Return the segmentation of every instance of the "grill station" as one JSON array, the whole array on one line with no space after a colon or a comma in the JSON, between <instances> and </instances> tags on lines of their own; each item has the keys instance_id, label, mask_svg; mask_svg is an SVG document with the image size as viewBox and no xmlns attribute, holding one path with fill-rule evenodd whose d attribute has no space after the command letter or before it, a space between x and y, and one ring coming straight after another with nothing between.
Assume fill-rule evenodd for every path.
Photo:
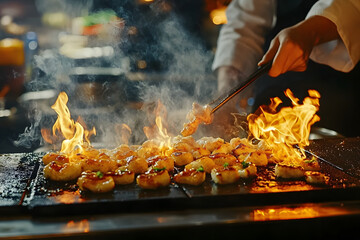
<instances>
[{"instance_id":1,"label":"grill station","mask_svg":"<svg viewBox=\"0 0 360 240\"><path fill-rule=\"evenodd\" d=\"M1 172L1 216L13 216L0 222L1 236L9 239L22 237L29 239L64 237L93 238L101 236L117 236L140 237L149 233L160 234L170 234L180 231L207 236L226 229L225 235L236 229L264 229L264 234L268 234L269 229L276 228L284 225L289 227L273 235L289 234L291 230L305 226L313 231L314 236L319 235L352 233L355 223L360 218L360 138L332 138L313 140L307 149L307 153L318 157L323 172L331 178L327 186L310 185L300 180L296 181L276 180L270 168L261 172L256 178L228 185L216 185L209 178L201 186L189 186L172 184L168 187L155 190L144 190L134 184L123 186L117 186L113 192L102 194L80 193L75 183L50 182L43 177L42 153L7 154L1 155L2 168L7 170ZM324 226L333 228L324 230Z\"/></svg>"}]
</instances>

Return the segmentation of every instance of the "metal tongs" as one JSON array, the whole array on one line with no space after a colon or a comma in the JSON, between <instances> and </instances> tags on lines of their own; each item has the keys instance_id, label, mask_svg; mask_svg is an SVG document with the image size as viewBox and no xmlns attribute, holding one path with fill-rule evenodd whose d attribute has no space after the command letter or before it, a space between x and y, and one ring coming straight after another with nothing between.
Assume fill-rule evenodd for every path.
<instances>
[{"instance_id":1,"label":"metal tongs","mask_svg":"<svg viewBox=\"0 0 360 240\"><path fill-rule=\"evenodd\" d=\"M261 66L253 73L243 82L237 86L232 89L227 93L214 100L207 105L211 106L214 105L216 106L212 107L211 113L213 113L216 111L227 102L236 95L242 91L258 78L269 71L272 65L272 61L269 62Z\"/></svg>"}]
</instances>

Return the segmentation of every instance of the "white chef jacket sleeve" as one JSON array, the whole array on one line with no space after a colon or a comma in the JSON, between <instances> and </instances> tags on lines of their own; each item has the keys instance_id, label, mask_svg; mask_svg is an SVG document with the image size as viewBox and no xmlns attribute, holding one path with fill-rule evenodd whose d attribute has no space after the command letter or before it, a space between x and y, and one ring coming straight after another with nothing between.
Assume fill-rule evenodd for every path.
<instances>
[{"instance_id":1,"label":"white chef jacket sleeve","mask_svg":"<svg viewBox=\"0 0 360 240\"><path fill-rule=\"evenodd\" d=\"M221 66L232 66L239 70L242 75L247 76L253 72L257 66L257 64L263 55L263 46L267 32L275 25L276 17L276 0L233 0L229 5L226 12L228 23L222 26L218 39L216 52L212 67L214 71Z\"/></svg>"},{"instance_id":2,"label":"white chef jacket sleeve","mask_svg":"<svg viewBox=\"0 0 360 240\"><path fill-rule=\"evenodd\" d=\"M322 16L327 18L335 24L341 39L332 41L315 46L310 56L312 60L319 63L328 65L333 68L339 71L348 72L352 70L360 59L360 0L320 0L315 3L309 12L306 18L316 15Z\"/></svg>"}]
</instances>

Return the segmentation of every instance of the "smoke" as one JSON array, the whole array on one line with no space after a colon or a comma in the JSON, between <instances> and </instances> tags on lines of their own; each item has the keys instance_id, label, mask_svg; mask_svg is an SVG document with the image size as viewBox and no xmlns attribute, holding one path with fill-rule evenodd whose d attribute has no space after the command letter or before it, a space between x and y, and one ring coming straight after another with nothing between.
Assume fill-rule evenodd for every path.
<instances>
[{"instance_id":1,"label":"smoke","mask_svg":"<svg viewBox=\"0 0 360 240\"><path fill-rule=\"evenodd\" d=\"M179 134L187 113L190 109L193 102L207 103L214 94L215 90L215 80L210 71L212 52L204 47L200 39L183 27L181 16L170 12L159 16L163 5L151 5L147 14L142 15L139 9L129 12L125 6L132 5L129 1L124 1L123 6L118 1L116 10L119 16L127 21L121 37L108 42L115 52L114 56L104 60L93 59L82 62L71 60L58 53L57 49L44 50L34 57L34 72L33 79L27 85L27 91L35 92L50 89L56 92L55 96L44 99L25 102L31 123L14 143L18 146L31 147L35 141L44 144L40 132L41 128L50 128L56 119L55 113L50 107L55 101L57 94L61 91L65 91L69 96L68 106L74 120L81 116L88 128L96 127L97 136L90 138L92 143L101 142L103 147L115 146L123 142L121 134L122 124L127 124L131 129L129 144L140 144L146 139L142 127L154 124L147 116L153 109L158 100L167 108L168 131L174 135ZM86 66L122 69L125 74L112 79L108 74L104 77L85 74L81 80L74 78L71 74L74 68L79 66ZM153 71L136 69L136 60L145 60L148 66ZM136 13L136 26L137 34L125 34L134 29L131 21L135 19L134 13ZM133 64L129 68L129 61ZM86 9L90 6L87 2ZM78 6L75 11L80 11ZM148 16L154 16L155 20ZM67 6L62 7L69 10Z\"/></svg>"}]
</instances>

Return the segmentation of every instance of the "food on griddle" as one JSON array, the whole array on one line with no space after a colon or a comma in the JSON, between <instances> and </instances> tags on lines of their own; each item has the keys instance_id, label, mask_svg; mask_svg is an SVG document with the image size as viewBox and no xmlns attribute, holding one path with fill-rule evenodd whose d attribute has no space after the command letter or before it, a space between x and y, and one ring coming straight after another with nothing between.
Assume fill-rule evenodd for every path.
<instances>
[{"instance_id":1,"label":"food on griddle","mask_svg":"<svg viewBox=\"0 0 360 240\"><path fill-rule=\"evenodd\" d=\"M149 168L151 169L144 173L137 176L136 181L138 185L142 188L147 189L155 189L168 186L170 184L171 180L170 176L168 172L165 168L160 169L156 168Z\"/></svg>"},{"instance_id":2,"label":"food on griddle","mask_svg":"<svg viewBox=\"0 0 360 240\"><path fill-rule=\"evenodd\" d=\"M194 157L192 153L188 152L177 152L179 151L171 153L171 156L173 160L175 165L178 166L183 166L188 164L194 160Z\"/></svg>"},{"instance_id":3,"label":"food on griddle","mask_svg":"<svg viewBox=\"0 0 360 240\"><path fill-rule=\"evenodd\" d=\"M241 179L242 178L250 178L255 177L257 172L257 168L255 164L251 163L244 162L240 162L242 163L237 166L239 166L239 170L238 171Z\"/></svg>"},{"instance_id":4,"label":"food on griddle","mask_svg":"<svg viewBox=\"0 0 360 240\"><path fill-rule=\"evenodd\" d=\"M192 105L192 110L188 113L186 117L188 121L188 122L184 124L181 134L186 137L195 133L198 127L201 123L208 124L212 123L213 117L212 119L211 109L209 105L202 106L194 102Z\"/></svg>"},{"instance_id":5,"label":"food on griddle","mask_svg":"<svg viewBox=\"0 0 360 240\"><path fill-rule=\"evenodd\" d=\"M118 165L116 161L105 154L101 153L99 156L88 158L83 159L82 163L82 167L83 171L87 171L87 170L95 172L99 171L104 173L114 171L116 168L117 170Z\"/></svg>"},{"instance_id":6,"label":"food on griddle","mask_svg":"<svg viewBox=\"0 0 360 240\"><path fill-rule=\"evenodd\" d=\"M265 152L261 151L252 152L247 155L247 157L243 160L246 162L253 163L257 166L267 166L268 164L268 157Z\"/></svg>"},{"instance_id":7,"label":"food on griddle","mask_svg":"<svg viewBox=\"0 0 360 240\"><path fill-rule=\"evenodd\" d=\"M203 168L201 167L197 169L191 168L193 169L186 169L177 174L175 174L173 179L174 179L175 182L180 184L195 185L199 185L203 183L205 181L206 177L206 173L205 173Z\"/></svg>"},{"instance_id":8,"label":"food on griddle","mask_svg":"<svg viewBox=\"0 0 360 240\"><path fill-rule=\"evenodd\" d=\"M218 184L229 184L237 182L240 178L239 168L236 166L230 166L226 164L223 165L225 166L220 166L214 167L211 171L211 177L214 182Z\"/></svg>"},{"instance_id":9,"label":"food on griddle","mask_svg":"<svg viewBox=\"0 0 360 240\"><path fill-rule=\"evenodd\" d=\"M206 156L204 156L190 163L185 166L185 169L189 170L192 169L196 169L203 168L206 173L211 173L211 171L216 165L212 159Z\"/></svg>"},{"instance_id":10,"label":"food on griddle","mask_svg":"<svg viewBox=\"0 0 360 240\"><path fill-rule=\"evenodd\" d=\"M150 157L147 159L148 165L149 167L159 169L165 169L170 172L173 171L174 167L174 160L169 157L165 156L157 155L156 156Z\"/></svg>"},{"instance_id":11,"label":"food on griddle","mask_svg":"<svg viewBox=\"0 0 360 240\"><path fill-rule=\"evenodd\" d=\"M45 166L44 171L44 177L50 179L54 181L70 181L76 179L81 175L82 169L81 164L77 163L67 163L61 164L55 161L52 161Z\"/></svg>"},{"instance_id":12,"label":"food on griddle","mask_svg":"<svg viewBox=\"0 0 360 240\"><path fill-rule=\"evenodd\" d=\"M290 165L278 163L278 164L275 165L275 175L280 178L291 179L295 179L304 177L305 170L300 166Z\"/></svg>"},{"instance_id":13,"label":"food on griddle","mask_svg":"<svg viewBox=\"0 0 360 240\"><path fill-rule=\"evenodd\" d=\"M305 179L307 183L312 184L327 184L330 178L323 173L315 171L306 171L305 174Z\"/></svg>"},{"instance_id":14,"label":"food on griddle","mask_svg":"<svg viewBox=\"0 0 360 240\"><path fill-rule=\"evenodd\" d=\"M306 179L309 184L326 183L324 176L317 173L320 169L316 159L303 160L298 167L284 162L280 159L270 160L273 156L272 151L264 146L261 141L255 144L246 139L234 138L227 142L220 138L204 137L196 141L192 136L185 137L177 136L172 139L170 146L163 146L155 141L147 141L140 145L129 145L123 144L116 148L107 150L85 147L82 153L73 154L49 153L42 158L45 165L44 176L50 180L61 181L69 181L79 178L78 183L83 185L78 187L84 191L104 192L112 190L110 177L116 185L122 185L136 183L143 189L155 189L161 187L168 186L172 180L178 184L198 185L203 184L207 175L215 184L228 184L236 182L240 179L257 178L258 167L265 168L276 163L275 170L275 177L289 179ZM308 176L304 174L306 170L311 170L312 174ZM228 150L216 152L220 149Z\"/></svg>"},{"instance_id":15,"label":"food on griddle","mask_svg":"<svg viewBox=\"0 0 360 240\"><path fill-rule=\"evenodd\" d=\"M144 173L147 171L148 167L148 162L142 157L136 156L138 155L134 155L129 157L126 159L126 166L128 170L135 173L135 174Z\"/></svg>"},{"instance_id":16,"label":"food on griddle","mask_svg":"<svg viewBox=\"0 0 360 240\"><path fill-rule=\"evenodd\" d=\"M103 173L99 171L95 172L88 171L84 171L78 179L77 182L78 187L79 185L79 189L84 191L88 190L92 192L99 193L108 192L113 190L115 186L115 182L113 178L111 176L103 174Z\"/></svg>"},{"instance_id":17,"label":"food on griddle","mask_svg":"<svg viewBox=\"0 0 360 240\"><path fill-rule=\"evenodd\" d=\"M319 164L316 158L314 157L311 159L303 161L303 166L304 170L309 171L320 171L320 169L321 169Z\"/></svg>"},{"instance_id":18,"label":"food on griddle","mask_svg":"<svg viewBox=\"0 0 360 240\"><path fill-rule=\"evenodd\" d=\"M206 149L211 152L212 152L216 149L222 146L224 143L225 142L224 139L220 138L208 137L203 137L196 141L201 147L202 147Z\"/></svg>"},{"instance_id":19,"label":"food on griddle","mask_svg":"<svg viewBox=\"0 0 360 240\"><path fill-rule=\"evenodd\" d=\"M119 168L114 171L116 172L110 172L106 173L107 176L111 176L115 182L116 185L125 185L133 183L135 179L135 173L130 171L131 170L126 169L126 167L119 167Z\"/></svg>"},{"instance_id":20,"label":"food on griddle","mask_svg":"<svg viewBox=\"0 0 360 240\"><path fill-rule=\"evenodd\" d=\"M220 153L217 153L209 155L209 158L213 160L216 165L218 165L223 166L224 164L233 165L238 161L236 157L230 154Z\"/></svg>"}]
</instances>

